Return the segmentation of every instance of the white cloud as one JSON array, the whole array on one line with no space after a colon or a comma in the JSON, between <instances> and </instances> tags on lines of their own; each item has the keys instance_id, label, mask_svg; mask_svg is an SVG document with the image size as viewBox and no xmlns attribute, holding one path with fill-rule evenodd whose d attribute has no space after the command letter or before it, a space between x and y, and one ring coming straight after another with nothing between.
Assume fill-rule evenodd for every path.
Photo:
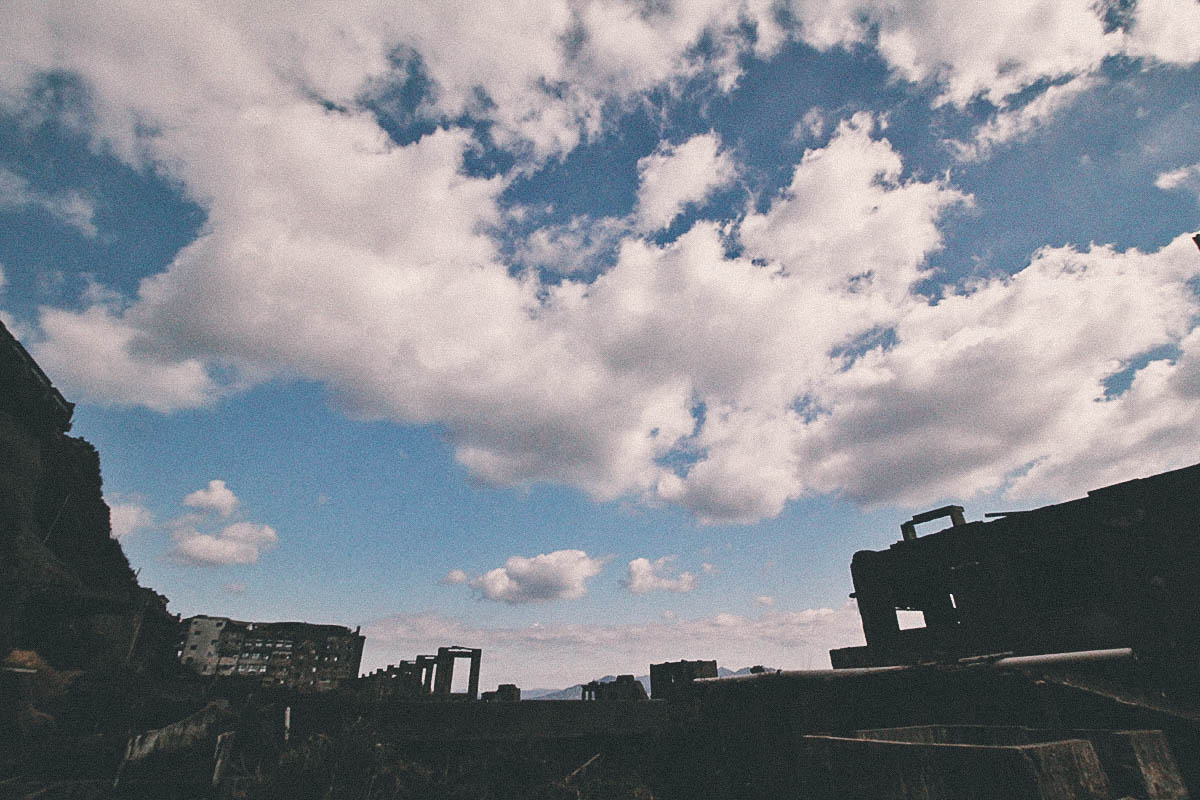
<instances>
[{"instance_id":1,"label":"white cloud","mask_svg":"<svg viewBox=\"0 0 1200 800\"><path fill-rule=\"evenodd\" d=\"M545 267L564 274L576 273L599 268L602 264L602 259L614 250L623 236L628 234L631 226L628 220L609 217L594 219L582 216L577 216L564 225L546 225L539 227L518 244L515 259L528 267Z\"/></svg>"},{"instance_id":2,"label":"white cloud","mask_svg":"<svg viewBox=\"0 0 1200 800\"><path fill-rule=\"evenodd\" d=\"M235 522L225 527L215 534L202 533L191 527L181 527L173 533L174 544L169 553L172 558L183 563L196 566L219 566L256 563L261 553L277 544L278 538L276 531L268 525L245 522Z\"/></svg>"},{"instance_id":3,"label":"white cloud","mask_svg":"<svg viewBox=\"0 0 1200 800\"><path fill-rule=\"evenodd\" d=\"M689 592L697 588L699 582L695 573L683 572L674 578L663 574L664 570L678 558L673 555L667 555L652 562L646 558L637 558L629 562L629 576L625 584L629 590L635 594L644 594L654 590L684 593Z\"/></svg>"},{"instance_id":4,"label":"white cloud","mask_svg":"<svg viewBox=\"0 0 1200 800\"><path fill-rule=\"evenodd\" d=\"M1123 41L1119 32L1107 32L1092 0L1016 0L997 5L986 0L926 0L902 3L895 0L840 0L836 2L796 2L792 4L801 23L801 37L818 48L862 43L873 26L878 31L878 50L896 75L912 82L936 81L941 90L939 101L963 105L977 95L1001 106L1007 97L1041 79L1094 71L1105 57L1119 50Z\"/></svg>"},{"instance_id":5,"label":"white cloud","mask_svg":"<svg viewBox=\"0 0 1200 800\"><path fill-rule=\"evenodd\" d=\"M806 139L820 137L826 128L827 122L825 112L819 107L811 107L802 117L800 121L794 125L791 138L802 141Z\"/></svg>"},{"instance_id":6,"label":"white cloud","mask_svg":"<svg viewBox=\"0 0 1200 800\"><path fill-rule=\"evenodd\" d=\"M1138 0L1133 10L1133 18L1128 33L1128 51L1131 55L1147 57L1160 62L1169 64L1188 65L1200 61L1200 5L1192 0Z\"/></svg>"},{"instance_id":7,"label":"white cloud","mask_svg":"<svg viewBox=\"0 0 1200 800\"><path fill-rule=\"evenodd\" d=\"M1166 345L1190 346L1198 303L1186 283L1200 273L1195 246L1185 234L1155 254L1096 247L1084 252L1063 248L1041 250L1027 267L1013 276L979 283L970 290L915 309L896 327L896 346L869 352L825 386L828 414L801 430L795 443L806 459L806 473L818 491L840 489L860 501L923 504L936 497L965 497L1004 486L1008 475L1020 475L1011 485L1012 496L1075 496L1117 478L1130 478L1193 462L1196 443L1186 426L1196 411L1188 398L1187 361L1154 362L1137 373L1130 391L1106 398L1104 381L1142 354Z\"/></svg>"},{"instance_id":8,"label":"white cloud","mask_svg":"<svg viewBox=\"0 0 1200 800\"><path fill-rule=\"evenodd\" d=\"M79 313L44 307L39 318L43 340L32 343L30 349L39 363L68 394L95 402L122 405L143 405L155 411L168 412L207 404L221 393L209 376L203 363L196 358L168 359L148 349L145 335L128 320L120 318L104 306L93 306Z\"/></svg>"},{"instance_id":9,"label":"white cloud","mask_svg":"<svg viewBox=\"0 0 1200 800\"><path fill-rule=\"evenodd\" d=\"M1154 185L1158 188L1166 191L1184 189L1195 193L1200 198L1200 162L1161 173L1157 176Z\"/></svg>"},{"instance_id":10,"label":"white cloud","mask_svg":"<svg viewBox=\"0 0 1200 800\"><path fill-rule=\"evenodd\" d=\"M639 160L637 165L639 180L636 215L639 228L644 231L652 231L666 227L690 204L702 202L718 189L730 184L736 177L736 165L729 153L721 150L719 137L712 132L696 136L677 146L661 143L654 153Z\"/></svg>"},{"instance_id":11,"label":"white cloud","mask_svg":"<svg viewBox=\"0 0 1200 800\"><path fill-rule=\"evenodd\" d=\"M987 157L997 146L1020 140L1044 125L1063 109L1075 103L1079 97L1097 86L1101 81L1093 75L1083 75L1060 85L1052 86L1020 108L1000 111L988 122L977 129L968 143L955 143L960 158L967 161L977 160Z\"/></svg>"},{"instance_id":12,"label":"white cloud","mask_svg":"<svg viewBox=\"0 0 1200 800\"><path fill-rule=\"evenodd\" d=\"M775 597L768 595L760 595L755 598L755 605L762 607L769 607L773 606L775 602Z\"/></svg>"},{"instance_id":13,"label":"white cloud","mask_svg":"<svg viewBox=\"0 0 1200 800\"><path fill-rule=\"evenodd\" d=\"M395 78L388 53L416 52L436 89L423 113L448 120L467 110L493 122L496 139L518 152L517 173L567 151L600 128L605 103L618 107L648 87L672 87L707 68L725 88L737 80L742 53L768 54L784 40L774 2L636 4L597 1L409 9L347 4L335 14L311 8L166 9L155 4L10 3L0 34L0 102L19 110L36 73L57 70L78 74L92 102L81 124L117 157L175 180L208 214L203 233L121 303L98 291L82 312L43 308L34 356L73 397L170 411L202 405L259 380L300 378L323 383L347 414L410 423L440 423L473 476L502 485L565 482L604 500L626 495L678 502L706 521L753 521L806 493L844 490L860 500L920 502L999 486L1028 465L1062 491L1098 476L1103 458L1128 471L1178 463L1198 435L1174 422L1188 417L1188 358L1146 366L1120 397L1105 399L1102 382L1148 348L1190 343L1196 257L1174 244L1156 253L1042 251L1014 277L955 289L937 304L913 293L941 242L941 215L969 199L944 180L906 179L901 158L864 114L840 123L826 147L808 150L784 191L730 229L703 221L668 245L617 235L615 264L598 278L544 286L529 274L513 277L491 232L504 220L500 198L512 177L466 176L462 159L476 144L471 131L450 123L406 146L395 145L357 98ZM939 81L945 102L962 104L979 94L1003 108L1011 92L1039 81L1087 75L1126 39L1104 31L1091 2L843 2L793 6L803 39L826 48L860 41L877 25L880 51L901 77ZM681 168L679 185L643 180L638 217L657 226L728 179L733 158L708 134L644 161L643 178ZM991 139L1023 134L1066 95L1062 90L997 119ZM1164 4L1139 3L1131 36L1156 42L1153 16ZM248 557L238 540L197 531L196 548ZM575 244L565 232L545 238L545 251L565 265ZM496 573L494 595L528 596L505 566ZM1132 420L1122 451L1110 448L1109 425ZM745 256L727 258L729 236L739 237ZM1181 44L1159 59L1177 63L1190 52ZM741 22L758 23L757 44L746 38ZM714 58L696 56L701 35Z\"/></svg>"},{"instance_id":14,"label":"white cloud","mask_svg":"<svg viewBox=\"0 0 1200 800\"><path fill-rule=\"evenodd\" d=\"M740 74L739 56L774 52L785 38L774 3L765 0L709 1L649 7L624 0L510 2L482 5L458 1L403 9L368 1L342 3L334 14L318 5L294 3L286 9L194 7L182 13L152 6L68 1L50 8L38 3L10 3L0 41L9 68L0 73L0 95L21 96L36 71L76 71L93 85L95 106L91 117L124 158L144 158L159 142L139 141L138 131L151 127L154 139L213 134L218 128L210 114L231 101L248 110L304 97L352 106L365 90L380 90L403 77L392 73L391 55L413 53L435 89L418 113L438 119L456 119L469 112L490 118L497 141L538 158L564 154L600 128L605 103L623 104L639 93L709 70L724 89L732 88Z\"/></svg>"},{"instance_id":15,"label":"white cloud","mask_svg":"<svg viewBox=\"0 0 1200 800\"><path fill-rule=\"evenodd\" d=\"M606 559L589 557L583 550L560 550L530 558L519 556L511 556L503 566L492 570L471 581L471 585L486 599L513 604L580 598L587 592L586 580L595 576L602 570Z\"/></svg>"},{"instance_id":16,"label":"white cloud","mask_svg":"<svg viewBox=\"0 0 1200 800\"><path fill-rule=\"evenodd\" d=\"M439 581L444 584L451 585L465 583L468 581L468 576L466 572L460 569L453 569Z\"/></svg>"},{"instance_id":17,"label":"white cloud","mask_svg":"<svg viewBox=\"0 0 1200 800\"><path fill-rule=\"evenodd\" d=\"M119 503L109 501L112 538L120 540L145 529L155 527L155 517L149 510L136 503Z\"/></svg>"},{"instance_id":18,"label":"white cloud","mask_svg":"<svg viewBox=\"0 0 1200 800\"><path fill-rule=\"evenodd\" d=\"M187 507L216 512L223 517L229 517L240 506L240 501L233 491L229 489L223 480L215 479L210 481L206 488L194 491L185 496L182 502Z\"/></svg>"},{"instance_id":19,"label":"white cloud","mask_svg":"<svg viewBox=\"0 0 1200 800\"><path fill-rule=\"evenodd\" d=\"M562 688L610 673L646 674L650 664L683 659L716 659L720 665L735 669L766 662L788 669L829 668L828 649L863 644L860 622L852 604L839 609L812 609L801 611L768 611L755 618L723 613L697 619L679 619L672 615L659 622L627 625L541 625L518 628L481 628L433 614L402 614L363 626L367 641L362 669L369 670L452 642L483 648L482 685L513 681L523 687Z\"/></svg>"},{"instance_id":20,"label":"white cloud","mask_svg":"<svg viewBox=\"0 0 1200 800\"><path fill-rule=\"evenodd\" d=\"M47 192L34 189L26 179L0 166L0 210L30 206L40 208L63 223L75 228L88 237L96 237L98 231L93 221L95 210L93 202L79 191L63 191Z\"/></svg>"}]
</instances>

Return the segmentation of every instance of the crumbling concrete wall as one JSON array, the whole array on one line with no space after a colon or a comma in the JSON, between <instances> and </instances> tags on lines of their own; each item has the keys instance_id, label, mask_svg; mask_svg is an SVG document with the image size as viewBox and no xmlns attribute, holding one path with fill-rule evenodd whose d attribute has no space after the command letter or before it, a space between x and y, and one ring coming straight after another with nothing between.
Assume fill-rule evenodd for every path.
<instances>
[{"instance_id":1,"label":"crumbling concrete wall","mask_svg":"<svg viewBox=\"0 0 1200 800\"><path fill-rule=\"evenodd\" d=\"M165 727L141 733L131 737L126 748L125 763L136 763L154 755L162 755L187 751L214 743L218 735L233 728L236 717L229 709L229 702L217 699L201 710Z\"/></svg>"}]
</instances>

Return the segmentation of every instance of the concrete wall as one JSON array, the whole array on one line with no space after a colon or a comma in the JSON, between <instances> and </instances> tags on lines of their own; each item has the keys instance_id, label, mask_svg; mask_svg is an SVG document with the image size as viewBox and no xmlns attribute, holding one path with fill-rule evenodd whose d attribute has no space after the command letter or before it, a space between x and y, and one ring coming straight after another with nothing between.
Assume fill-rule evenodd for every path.
<instances>
[{"instance_id":1,"label":"concrete wall","mask_svg":"<svg viewBox=\"0 0 1200 800\"><path fill-rule=\"evenodd\" d=\"M799 754L803 764L799 797L849 800L1008 800L1015 797L1042 800L1109 800L1113 797L1108 779L1091 744L1081 740L1014 746L937 744L814 736L805 736Z\"/></svg>"},{"instance_id":2,"label":"concrete wall","mask_svg":"<svg viewBox=\"0 0 1200 800\"><path fill-rule=\"evenodd\" d=\"M902 742L937 744L964 744L994 746L1023 745L1073 739L1088 741L1096 753L1113 789L1114 796L1144 798L1155 800L1176 800L1189 797L1166 737L1161 731L1074 729L1050 729L1004 726L966 726L936 725L858 731L856 738Z\"/></svg>"}]
</instances>

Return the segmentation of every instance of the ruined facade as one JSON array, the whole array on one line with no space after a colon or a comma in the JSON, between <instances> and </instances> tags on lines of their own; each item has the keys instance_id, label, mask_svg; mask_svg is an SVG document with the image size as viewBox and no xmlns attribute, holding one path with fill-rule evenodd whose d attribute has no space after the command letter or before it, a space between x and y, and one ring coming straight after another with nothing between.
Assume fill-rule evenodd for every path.
<instances>
[{"instance_id":1,"label":"ruined facade","mask_svg":"<svg viewBox=\"0 0 1200 800\"><path fill-rule=\"evenodd\" d=\"M592 681L581 686L581 700L609 702L618 701L640 701L649 699L644 687L633 675L618 675L614 681Z\"/></svg>"},{"instance_id":2,"label":"ruined facade","mask_svg":"<svg viewBox=\"0 0 1200 800\"><path fill-rule=\"evenodd\" d=\"M834 667L874 666L944 660L998 653L1030 654L1131 647L1143 655L1164 655L1186 661L1200 654L1195 621L1200 618L1200 593L1195 589L1200 560L1200 465L1089 491L1086 498L1027 511L994 513L995 522L965 522L961 508L953 505L917 516L901 526L902 539L886 550L856 552L850 567L867 645L831 651ZM921 612L925 626L901 630L897 610ZM931 535L917 536L916 525L948 517L953 525Z\"/></svg>"},{"instance_id":3,"label":"ruined facade","mask_svg":"<svg viewBox=\"0 0 1200 800\"><path fill-rule=\"evenodd\" d=\"M474 700L478 698L479 676L482 650L475 648L451 646L438 648L437 655L419 655L413 660L404 660L361 677L357 687L378 700L395 699L463 699ZM468 660L468 680L465 692L453 692L453 677L456 661Z\"/></svg>"},{"instance_id":4,"label":"ruined facade","mask_svg":"<svg viewBox=\"0 0 1200 800\"><path fill-rule=\"evenodd\" d=\"M365 638L359 631L340 626L290 622L256 623L202 615L184 619L178 657L184 666L202 675L256 678L265 686L290 688L302 691L322 691L332 689L357 677Z\"/></svg>"},{"instance_id":5,"label":"ruined facade","mask_svg":"<svg viewBox=\"0 0 1200 800\"><path fill-rule=\"evenodd\" d=\"M699 678L718 678L717 662L713 660L706 661L700 660L692 661L682 660L677 662L668 662L650 665L651 695L654 699L674 699L680 695L682 689Z\"/></svg>"},{"instance_id":6,"label":"ruined facade","mask_svg":"<svg viewBox=\"0 0 1200 800\"><path fill-rule=\"evenodd\" d=\"M22 346L0 322L0 656L14 649L35 652L56 668L78 669L111 668L169 671L176 620L166 612L166 598L140 586L118 542L112 539L109 510L103 499L99 455L87 441L69 436L73 408Z\"/></svg>"}]
</instances>

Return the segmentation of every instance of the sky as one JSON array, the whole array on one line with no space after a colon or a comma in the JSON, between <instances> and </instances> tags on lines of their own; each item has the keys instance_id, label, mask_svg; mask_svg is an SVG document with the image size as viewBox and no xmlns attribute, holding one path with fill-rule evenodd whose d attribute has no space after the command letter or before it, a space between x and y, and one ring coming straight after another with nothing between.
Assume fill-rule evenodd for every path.
<instances>
[{"instance_id":1,"label":"sky","mask_svg":"<svg viewBox=\"0 0 1200 800\"><path fill-rule=\"evenodd\" d=\"M1200 462L1200 253L1189 238L1200 226L1200 3L1195 0L721 0L275 3L9 0L0 6L0 316L76 407L73 432L98 446L115 533L140 576L180 613L363 626L366 670L452 644L484 648L482 683L554 688L681 658L798 669L828 667L827 649L862 643L847 567L855 550L887 548L911 514L953 501L971 518L1078 497L1088 489Z\"/></svg>"}]
</instances>

